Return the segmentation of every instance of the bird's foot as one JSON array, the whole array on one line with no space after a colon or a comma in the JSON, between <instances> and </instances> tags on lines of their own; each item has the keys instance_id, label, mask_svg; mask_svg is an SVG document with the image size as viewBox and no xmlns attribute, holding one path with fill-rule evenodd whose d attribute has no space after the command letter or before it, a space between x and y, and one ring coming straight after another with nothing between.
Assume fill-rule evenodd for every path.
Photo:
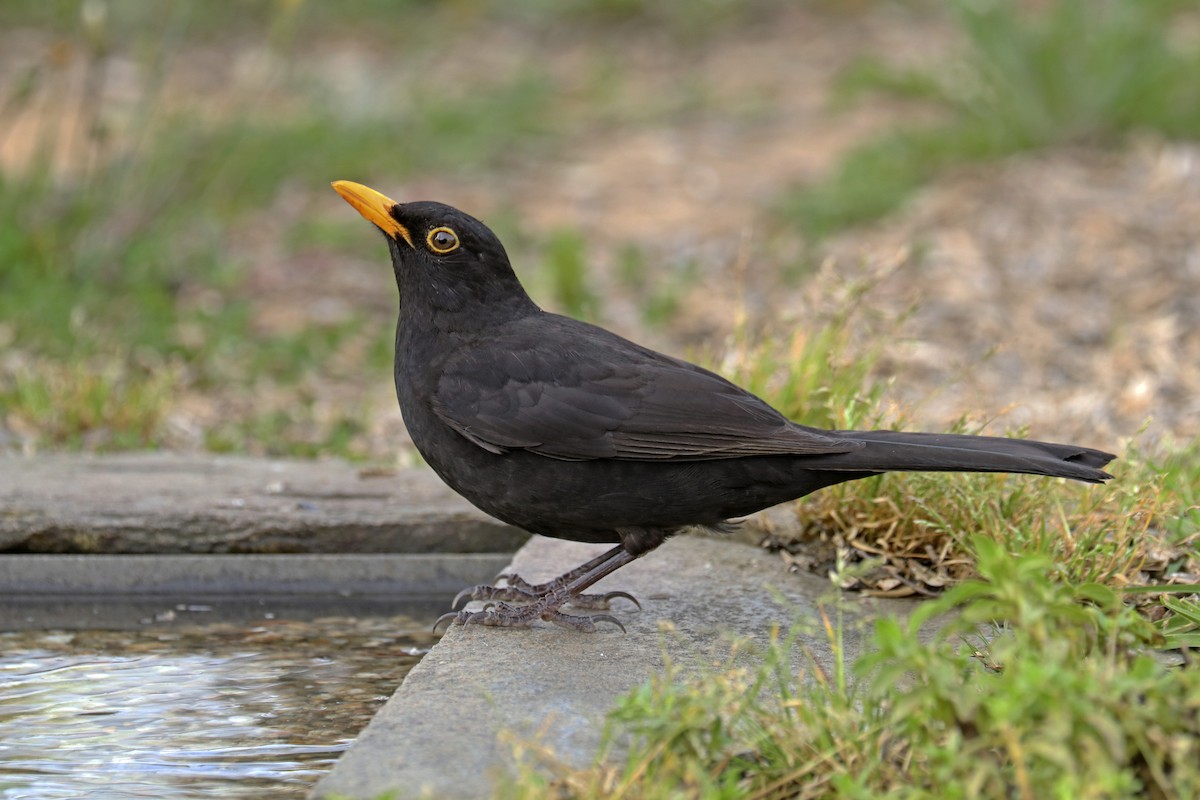
<instances>
[{"instance_id":1,"label":"bird's foot","mask_svg":"<svg viewBox=\"0 0 1200 800\"><path fill-rule=\"evenodd\" d=\"M494 578L497 582L503 580L506 588L518 590L529 595L543 596L564 588L586 571L581 567L542 584L531 584L516 573L503 573ZM611 591L603 594L575 594L569 601L571 605L579 609L594 610L603 610L611 608L611 600L618 598L628 599L641 611L641 604L635 597L625 591ZM492 598L472 598L476 599L494 599ZM498 597L496 599L510 599Z\"/></svg>"},{"instance_id":2,"label":"bird's foot","mask_svg":"<svg viewBox=\"0 0 1200 800\"><path fill-rule=\"evenodd\" d=\"M508 585L499 587L485 585L470 587L455 597L454 605L466 597L490 601L480 611L463 610L445 614L434 623L435 630L444 623L465 625L474 624L501 627L527 627L539 619L580 632L595 632L599 622L609 622L626 631L621 622L611 615L601 614L591 616L568 614L560 610L564 606L605 609L614 598L624 597L641 608L637 600L626 592L616 591L602 594L588 595L581 593L607 575L638 558L619 545L548 584L532 585L517 576L502 576ZM506 600L522 601L522 606Z\"/></svg>"},{"instance_id":3,"label":"bird's foot","mask_svg":"<svg viewBox=\"0 0 1200 800\"><path fill-rule=\"evenodd\" d=\"M499 575L496 580L505 580L505 586L479 585L466 588L458 593L452 603L452 608L456 608L463 599L485 601L501 601L525 603L533 603L541 598L564 590L570 582L560 578L543 584L533 585L516 575ZM623 591L612 591L601 594L578 594L568 597L565 602L580 610L606 610L611 608L611 601L618 598L628 599L640 610L640 602L632 595Z\"/></svg>"},{"instance_id":4,"label":"bird's foot","mask_svg":"<svg viewBox=\"0 0 1200 800\"><path fill-rule=\"evenodd\" d=\"M435 630L444 623L464 625L481 625L499 627L530 627L535 620L541 619L581 633L592 633L596 631L598 622L612 622L624 633L625 629L622 623L613 616L605 614L589 616L566 614L558 609L570 599L553 594L538 597L528 605L518 606L503 602L488 603L482 610L476 611L463 610L442 615L433 625Z\"/></svg>"}]
</instances>

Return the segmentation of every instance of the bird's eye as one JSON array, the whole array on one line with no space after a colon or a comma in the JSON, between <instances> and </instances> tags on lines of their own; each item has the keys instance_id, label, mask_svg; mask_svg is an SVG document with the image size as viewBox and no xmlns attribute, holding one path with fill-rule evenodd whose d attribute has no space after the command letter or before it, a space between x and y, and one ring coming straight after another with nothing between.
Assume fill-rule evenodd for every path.
<instances>
[{"instance_id":1,"label":"bird's eye","mask_svg":"<svg viewBox=\"0 0 1200 800\"><path fill-rule=\"evenodd\" d=\"M456 233L448 227L438 227L430 231L427 236L427 244L432 251L437 254L447 254L455 250L460 246L460 241Z\"/></svg>"}]
</instances>

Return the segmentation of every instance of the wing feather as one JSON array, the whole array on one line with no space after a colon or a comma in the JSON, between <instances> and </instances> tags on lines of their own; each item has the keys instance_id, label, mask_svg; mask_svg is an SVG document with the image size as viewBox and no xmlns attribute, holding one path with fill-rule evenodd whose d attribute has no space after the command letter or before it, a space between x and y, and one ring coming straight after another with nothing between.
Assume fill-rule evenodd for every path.
<instances>
[{"instance_id":1,"label":"wing feather","mask_svg":"<svg viewBox=\"0 0 1200 800\"><path fill-rule=\"evenodd\" d=\"M763 401L714 373L641 347L601 329L554 315L542 316L554 324L538 327L538 336L531 337L519 327L457 352L443 367L434 397L434 410L443 421L477 445L495 453L519 448L562 460L620 459L641 461L722 459L749 456L845 453L862 448L863 443L792 423Z\"/></svg>"}]
</instances>

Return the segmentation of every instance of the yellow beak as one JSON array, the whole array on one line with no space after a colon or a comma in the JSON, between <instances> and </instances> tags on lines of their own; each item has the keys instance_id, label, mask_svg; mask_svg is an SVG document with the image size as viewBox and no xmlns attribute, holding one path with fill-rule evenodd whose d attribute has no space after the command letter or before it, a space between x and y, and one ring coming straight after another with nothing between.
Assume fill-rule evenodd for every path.
<instances>
[{"instance_id":1,"label":"yellow beak","mask_svg":"<svg viewBox=\"0 0 1200 800\"><path fill-rule=\"evenodd\" d=\"M384 195L363 185L348 181L336 181L331 184L334 190L366 219L374 224L392 238L401 237L413 248L413 241L407 228L395 220L391 215L391 209L398 204Z\"/></svg>"}]
</instances>

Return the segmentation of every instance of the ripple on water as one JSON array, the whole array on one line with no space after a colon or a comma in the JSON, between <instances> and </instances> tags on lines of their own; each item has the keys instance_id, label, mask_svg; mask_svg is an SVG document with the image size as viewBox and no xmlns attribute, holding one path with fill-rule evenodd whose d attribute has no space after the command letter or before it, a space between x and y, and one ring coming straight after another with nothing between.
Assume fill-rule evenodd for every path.
<instances>
[{"instance_id":1,"label":"ripple on water","mask_svg":"<svg viewBox=\"0 0 1200 800\"><path fill-rule=\"evenodd\" d=\"M268 788L272 797L302 797L339 756L433 640L408 617L359 619L330 617L306 622L276 620L248 626L219 624L136 631L25 632L0 634L0 799L23 800L158 798L261 797Z\"/></svg>"}]
</instances>

